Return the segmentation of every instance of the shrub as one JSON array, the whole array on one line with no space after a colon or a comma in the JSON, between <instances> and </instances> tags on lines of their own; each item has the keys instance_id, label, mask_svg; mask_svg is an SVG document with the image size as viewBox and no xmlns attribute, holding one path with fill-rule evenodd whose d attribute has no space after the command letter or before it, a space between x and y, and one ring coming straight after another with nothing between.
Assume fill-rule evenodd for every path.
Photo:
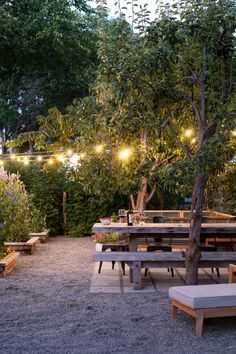
<instances>
[{"instance_id":1,"label":"shrub","mask_svg":"<svg viewBox=\"0 0 236 354\"><path fill-rule=\"evenodd\" d=\"M28 240L29 236L29 232L36 231L35 220L37 214L37 219L40 224L42 228L44 224L41 216L34 206L31 199L26 192L24 184L19 180L19 175L15 174L8 174L2 167L0 170L0 242L2 243L5 241L24 241Z\"/></svg>"}]
</instances>

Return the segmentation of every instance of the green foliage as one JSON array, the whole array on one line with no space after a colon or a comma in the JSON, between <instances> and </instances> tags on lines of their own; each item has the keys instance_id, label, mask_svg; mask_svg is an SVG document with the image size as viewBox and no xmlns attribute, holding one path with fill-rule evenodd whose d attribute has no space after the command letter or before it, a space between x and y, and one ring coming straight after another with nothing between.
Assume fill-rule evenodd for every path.
<instances>
[{"instance_id":1,"label":"green foliage","mask_svg":"<svg viewBox=\"0 0 236 354\"><path fill-rule=\"evenodd\" d=\"M98 196L91 196L84 194L82 188L77 186L77 189L81 189L78 193L76 190L76 184L73 184L70 188L68 194L67 214L68 220L68 231L69 235L74 236L78 236L87 235L91 234L91 229L93 224L100 221L99 220L101 217L110 216L118 213L118 209L123 208L127 208L127 199L119 195L110 195L110 199L107 200L99 198Z\"/></svg>"},{"instance_id":2,"label":"green foliage","mask_svg":"<svg viewBox=\"0 0 236 354\"><path fill-rule=\"evenodd\" d=\"M33 201L35 205L41 212L44 216L47 227L51 229L52 234L59 234L63 233L62 201L62 194L66 189L66 181L65 170L58 170L54 168L45 171L43 167L40 163L29 166L24 166L18 163L11 163L6 167L11 171L19 171L21 178L24 182L27 190L30 194Z\"/></svg>"},{"instance_id":3,"label":"green foliage","mask_svg":"<svg viewBox=\"0 0 236 354\"><path fill-rule=\"evenodd\" d=\"M89 7L85 1L55 0L14 0L0 2L0 32L5 34L0 37L0 49L2 54L0 58L0 113L0 131L5 141L14 137L21 132L37 129L37 115L46 113L49 108L56 106L62 110L76 98L81 98L88 94L89 84L93 81L97 64L96 45L97 36L96 31L96 17L93 10Z\"/></svg>"},{"instance_id":4,"label":"green foliage","mask_svg":"<svg viewBox=\"0 0 236 354\"><path fill-rule=\"evenodd\" d=\"M8 174L2 167L0 170L0 243L7 241L24 241L28 240L30 232L42 231L45 226L40 212L36 209L27 193L23 184L20 180L18 175L12 174Z\"/></svg>"}]
</instances>

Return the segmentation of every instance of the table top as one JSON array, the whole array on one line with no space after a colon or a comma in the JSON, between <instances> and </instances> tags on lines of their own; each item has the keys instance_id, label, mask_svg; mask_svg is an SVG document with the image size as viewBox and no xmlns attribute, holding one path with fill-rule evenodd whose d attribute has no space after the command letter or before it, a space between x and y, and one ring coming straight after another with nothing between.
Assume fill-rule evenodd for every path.
<instances>
[{"instance_id":1,"label":"table top","mask_svg":"<svg viewBox=\"0 0 236 354\"><path fill-rule=\"evenodd\" d=\"M93 225L92 230L94 232L115 232L127 234L159 234L157 233L164 234L188 234L190 225L189 223L147 223L143 225L137 224L132 225L134 226L127 226L127 223L112 223L109 225L104 225L101 223L97 223ZM216 234L229 234L236 237L236 223L202 223L201 228L201 234L213 234L217 236Z\"/></svg>"}]
</instances>

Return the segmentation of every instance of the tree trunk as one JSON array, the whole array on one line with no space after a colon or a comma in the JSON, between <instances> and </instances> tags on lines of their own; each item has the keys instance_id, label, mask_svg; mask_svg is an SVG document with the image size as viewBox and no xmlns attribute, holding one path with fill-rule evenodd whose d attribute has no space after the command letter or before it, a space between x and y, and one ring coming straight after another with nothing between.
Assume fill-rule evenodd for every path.
<instances>
[{"instance_id":1,"label":"tree trunk","mask_svg":"<svg viewBox=\"0 0 236 354\"><path fill-rule=\"evenodd\" d=\"M199 173L195 178L193 192L192 196L191 213L192 213L190 225L189 242L189 248L186 254L186 284L189 285L198 284L198 262L200 258L200 234L201 230L202 214L204 203L204 195L207 178L206 173Z\"/></svg>"},{"instance_id":2,"label":"tree trunk","mask_svg":"<svg viewBox=\"0 0 236 354\"><path fill-rule=\"evenodd\" d=\"M133 195L131 197L131 205L132 209L137 210L142 210L146 209L146 207L148 196L147 188L148 186L148 182L147 178L143 178L142 180L142 184L140 189L138 192L136 199L136 202Z\"/></svg>"}]
</instances>

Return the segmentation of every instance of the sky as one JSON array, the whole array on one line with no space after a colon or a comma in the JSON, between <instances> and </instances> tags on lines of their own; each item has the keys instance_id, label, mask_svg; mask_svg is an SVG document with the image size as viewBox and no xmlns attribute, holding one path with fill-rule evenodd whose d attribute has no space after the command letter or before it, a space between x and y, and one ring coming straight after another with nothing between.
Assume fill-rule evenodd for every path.
<instances>
[{"instance_id":1,"label":"sky","mask_svg":"<svg viewBox=\"0 0 236 354\"><path fill-rule=\"evenodd\" d=\"M148 5L147 9L151 12L150 16L150 19L153 20L155 16L156 4L156 0L138 0L139 4L143 6L146 2ZM118 1L116 0L107 0L108 7L110 10L110 15L111 17L115 16L115 13L117 9L115 5L114 4ZM92 1L93 5L92 6L96 7L96 4L95 0ZM121 3L124 7L126 2L121 0ZM164 2L172 2L167 0Z\"/></svg>"}]
</instances>

